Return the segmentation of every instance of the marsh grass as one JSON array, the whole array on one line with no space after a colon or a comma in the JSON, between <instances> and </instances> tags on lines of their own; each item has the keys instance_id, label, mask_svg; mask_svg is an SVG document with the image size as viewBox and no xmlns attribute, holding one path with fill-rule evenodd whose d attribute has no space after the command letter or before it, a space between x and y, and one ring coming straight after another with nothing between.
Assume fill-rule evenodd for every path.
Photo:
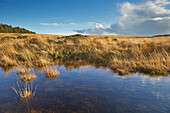
<instances>
[{"instance_id":1,"label":"marsh grass","mask_svg":"<svg viewBox=\"0 0 170 113\"><path fill-rule=\"evenodd\" d=\"M88 62L92 64L97 64L109 67L110 68L122 75L136 72L140 72L153 75L169 75L170 71L170 37L158 37L136 36L106 36L102 35L88 36L79 35L67 36L47 35L31 34L0 34L0 66L4 67L24 65L28 67L42 67L47 65L58 64L58 61L62 60L63 61L76 61L83 60ZM27 36L27 38L16 38L19 36ZM4 41L3 37L6 37Z\"/></svg>"},{"instance_id":2,"label":"marsh grass","mask_svg":"<svg viewBox=\"0 0 170 113\"><path fill-rule=\"evenodd\" d=\"M34 96L35 96L36 91L37 87L37 86L36 84L35 88L33 92L33 86L32 82L30 87L26 82L26 85L25 86L22 90L20 87L17 81L18 90L14 87L16 86L12 87L12 88L18 96L22 98L23 99L28 99Z\"/></svg>"},{"instance_id":3,"label":"marsh grass","mask_svg":"<svg viewBox=\"0 0 170 113\"><path fill-rule=\"evenodd\" d=\"M21 69L16 73L19 74L23 74L21 75L26 74L32 71L30 70L32 69Z\"/></svg>"},{"instance_id":4,"label":"marsh grass","mask_svg":"<svg viewBox=\"0 0 170 113\"><path fill-rule=\"evenodd\" d=\"M21 80L25 82L28 82L33 80L37 78L37 76L33 74L27 74L29 75L24 75L20 76Z\"/></svg>"},{"instance_id":5,"label":"marsh grass","mask_svg":"<svg viewBox=\"0 0 170 113\"><path fill-rule=\"evenodd\" d=\"M37 76L35 74L34 70L33 70L29 68L30 69L26 68L28 69L22 68L21 67L17 73L18 75L19 73L19 77L20 77L22 81L27 82L29 82L37 78Z\"/></svg>"},{"instance_id":6,"label":"marsh grass","mask_svg":"<svg viewBox=\"0 0 170 113\"><path fill-rule=\"evenodd\" d=\"M52 78L53 79L58 77L60 73L57 69L54 69L51 67L47 69L46 72L46 77L48 78Z\"/></svg>"}]
</instances>

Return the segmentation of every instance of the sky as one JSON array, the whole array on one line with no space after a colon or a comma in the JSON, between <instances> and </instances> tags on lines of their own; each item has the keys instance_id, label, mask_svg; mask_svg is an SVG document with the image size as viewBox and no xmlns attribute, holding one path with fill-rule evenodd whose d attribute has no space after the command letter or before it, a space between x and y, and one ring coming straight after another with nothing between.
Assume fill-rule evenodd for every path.
<instances>
[{"instance_id":1,"label":"sky","mask_svg":"<svg viewBox=\"0 0 170 113\"><path fill-rule=\"evenodd\" d=\"M15 27L19 26L35 32L39 34L58 34L62 35L81 34L111 35L153 35L166 34L170 34L170 0L0 0L0 23L11 25Z\"/></svg>"}]
</instances>

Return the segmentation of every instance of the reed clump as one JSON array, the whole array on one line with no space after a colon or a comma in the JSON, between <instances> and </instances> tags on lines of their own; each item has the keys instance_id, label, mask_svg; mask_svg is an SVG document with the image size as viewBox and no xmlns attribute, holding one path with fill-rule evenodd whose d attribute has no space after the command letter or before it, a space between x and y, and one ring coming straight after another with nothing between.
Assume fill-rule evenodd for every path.
<instances>
[{"instance_id":1,"label":"reed clump","mask_svg":"<svg viewBox=\"0 0 170 113\"><path fill-rule=\"evenodd\" d=\"M21 74L23 75L28 73L31 72L31 69L22 69L20 70L16 73Z\"/></svg>"},{"instance_id":2,"label":"reed clump","mask_svg":"<svg viewBox=\"0 0 170 113\"><path fill-rule=\"evenodd\" d=\"M20 94L21 98L27 99L31 96L32 92L27 90L26 88L23 92L23 93Z\"/></svg>"},{"instance_id":3,"label":"reed clump","mask_svg":"<svg viewBox=\"0 0 170 113\"><path fill-rule=\"evenodd\" d=\"M17 88L14 87L16 86L12 87L12 88L18 96L22 98L23 99L28 99L34 96L36 92L37 86L37 84L35 87L34 92L32 88L33 88L33 84L31 84L31 86L26 83L24 88L22 90L20 87L17 81L18 91Z\"/></svg>"},{"instance_id":4,"label":"reed clump","mask_svg":"<svg viewBox=\"0 0 170 113\"><path fill-rule=\"evenodd\" d=\"M30 75L24 75L20 76L21 80L25 82L28 82L33 80L37 78L37 76L33 74L28 74Z\"/></svg>"},{"instance_id":5,"label":"reed clump","mask_svg":"<svg viewBox=\"0 0 170 113\"><path fill-rule=\"evenodd\" d=\"M99 64L110 68L122 75L131 73L136 72L140 72L153 75L169 75L170 71L170 37L158 37L136 36L103 36L97 35L91 36L93 35L87 36L80 35L64 36L50 35L28 34L0 34L0 66L5 67L22 65L31 67L44 66L58 63L58 61L74 61L83 60L88 62L92 64ZM27 38L16 38L19 36L27 36Z\"/></svg>"},{"instance_id":6,"label":"reed clump","mask_svg":"<svg viewBox=\"0 0 170 113\"><path fill-rule=\"evenodd\" d=\"M60 72L56 69L47 69L46 74L47 78L55 78L59 76Z\"/></svg>"}]
</instances>

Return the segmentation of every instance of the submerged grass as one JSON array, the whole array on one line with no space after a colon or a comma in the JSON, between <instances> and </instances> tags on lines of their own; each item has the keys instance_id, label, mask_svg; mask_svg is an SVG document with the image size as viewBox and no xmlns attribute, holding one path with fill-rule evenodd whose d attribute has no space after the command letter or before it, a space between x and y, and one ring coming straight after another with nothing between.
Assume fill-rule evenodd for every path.
<instances>
[{"instance_id":1,"label":"submerged grass","mask_svg":"<svg viewBox=\"0 0 170 113\"><path fill-rule=\"evenodd\" d=\"M170 37L161 37L127 36L104 36L100 35L90 36L77 35L71 36L44 35L34 34L3 34L3 32L0 36L0 66L4 67L13 66L24 65L30 67L42 67L51 64L57 64L61 61L68 62L82 60L86 61L92 64L98 64L106 66L112 69L117 72L121 75L127 74L135 72L140 72L153 75L168 75L170 72ZM18 38L19 36L22 37L24 36L24 38Z\"/></svg>"}]
</instances>

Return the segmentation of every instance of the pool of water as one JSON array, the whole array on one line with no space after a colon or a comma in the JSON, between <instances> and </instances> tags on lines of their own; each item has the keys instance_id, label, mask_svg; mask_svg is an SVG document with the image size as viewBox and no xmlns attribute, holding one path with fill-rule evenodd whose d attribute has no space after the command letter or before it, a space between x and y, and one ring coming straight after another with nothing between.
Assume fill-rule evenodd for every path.
<instances>
[{"instance_id":1,"label":"pool of water","mask_svg":"<svg viewBox=\"0 0 170 113\"><path fill-rule=\"evenodd\" d=\"M0 112L10 112L15 113L30 112L34 113L38 112L43 113L47 112L51 113L55 112L60 113L140 113L170 113L170 77L152 77L148 75L144 75L140 73L136 73L128 76L120 76L107 68L98 68L89 65L71 69L68 70L65 66L52 66L59 70L60 74L57 78L53 79L46 78L46 72L38 69L34 69L34 73L38 76L37 79L27 83L21 81L17 72L15 68L10 71L5 70L1 68L0 75ZM34 96L29 99L21 99L19 95L16 94L12 87L18 88L17 83L21 89L23 87L27 84L32 86L30 86L32 90L35 90L36 85L37 88Z\"/></svg>"}]
</instances>

